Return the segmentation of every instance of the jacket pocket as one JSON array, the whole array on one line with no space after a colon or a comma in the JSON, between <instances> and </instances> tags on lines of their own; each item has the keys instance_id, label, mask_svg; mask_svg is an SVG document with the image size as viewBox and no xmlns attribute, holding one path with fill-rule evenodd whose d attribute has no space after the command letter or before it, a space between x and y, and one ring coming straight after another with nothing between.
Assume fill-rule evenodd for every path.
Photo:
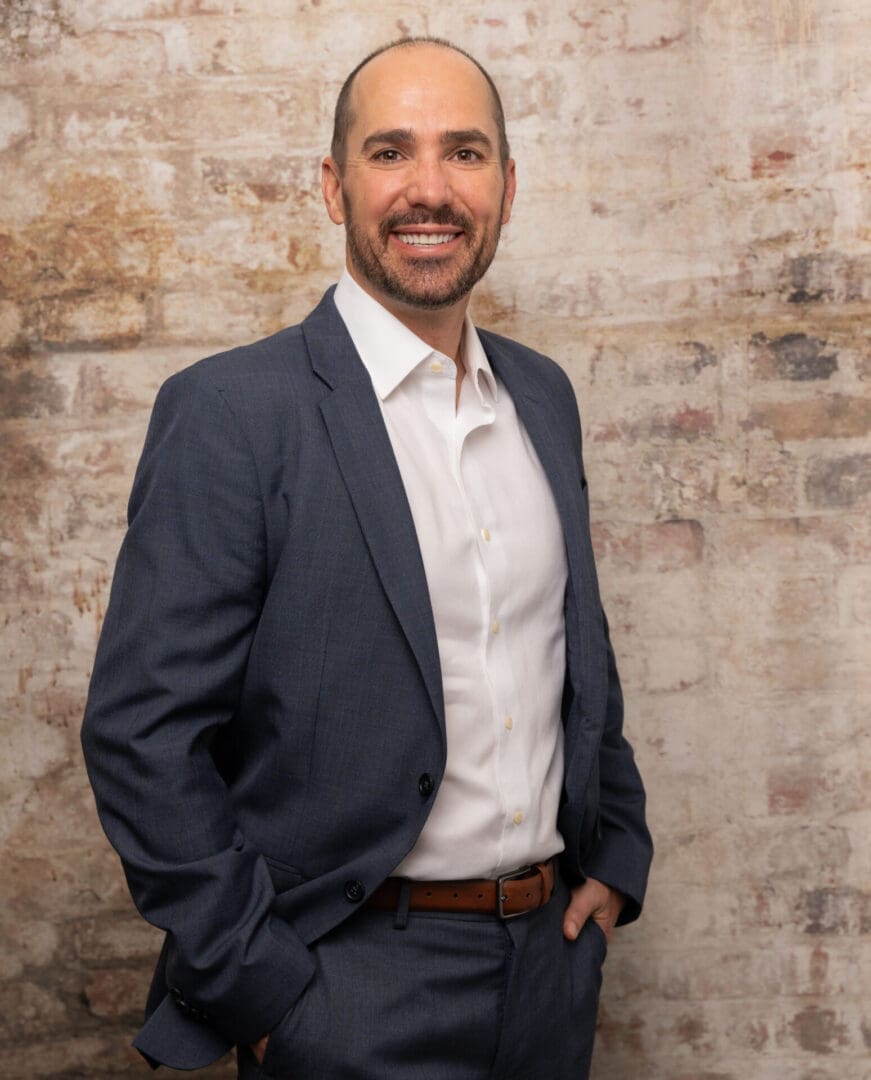
<instances>
[{"instance_id":1,"label":"jacket pocket","mask_svg":"<svg viewBox=\"0 0 871 1080\"><path fill-rule=\"evenodd\" d=\"M308 880L298 869L275 859L265 854L263 858L267 865L276 895L294 888Z\"/></svg>"}]
</instances>

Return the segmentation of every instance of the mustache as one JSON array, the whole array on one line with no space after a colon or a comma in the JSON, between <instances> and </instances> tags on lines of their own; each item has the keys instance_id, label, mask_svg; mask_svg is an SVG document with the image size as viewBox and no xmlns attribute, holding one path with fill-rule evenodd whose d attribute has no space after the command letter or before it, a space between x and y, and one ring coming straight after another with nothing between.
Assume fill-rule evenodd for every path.
<instances>
[{"instance_id":1,"label":"mustache","mask_svg":"<svg viewBox=\"0 0 871 1080\"><path fill-rule=\"evenodd\" d=\"M437 225L448 226L460 229L467 233L471 233L474 229L471 220L464 215L460 214L448 207L441 207L433 211L419 209L393 214L382 221L379 230L382 238L385 242L391 232L398 228L420 225Z\"/></svg>"}]
</instances>

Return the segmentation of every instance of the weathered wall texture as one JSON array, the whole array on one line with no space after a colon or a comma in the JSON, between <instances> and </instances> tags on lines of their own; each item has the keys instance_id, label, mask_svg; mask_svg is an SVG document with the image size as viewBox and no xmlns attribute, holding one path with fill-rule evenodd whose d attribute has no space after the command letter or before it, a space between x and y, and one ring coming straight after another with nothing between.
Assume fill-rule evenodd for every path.
<instances>
[{"instance_id":1,"label":"weathered wall texture","mask_svg":"<svg viewBox=\"0 0 871 1080\"><path fill-rule=\"evenodd\" d=\"M647 779L658 850L646 919L621 933L607 964L596 1080L868 1080L871 1033L869 726L871 631L871 347L863 330L871 311L871 9L866 0L646 0L462 3L340 0L1 0L0 26L0 334L2 346L0 791L0 1071L5 1077L147 1075L128 1046L159 937L137 919L96 820L78 749L78 725L134 468L156 386L172 371L211 351L263 335L303 316L339 271L342 245L318 197L318 166L339 81L365 50L402 33L437 32L463 43L487 62L503 89L522 186L501 255L475 301L479 322L549 350L571 373L583 411L602 580L624 673L630 732Z\"/></svg>"}]
</instances>

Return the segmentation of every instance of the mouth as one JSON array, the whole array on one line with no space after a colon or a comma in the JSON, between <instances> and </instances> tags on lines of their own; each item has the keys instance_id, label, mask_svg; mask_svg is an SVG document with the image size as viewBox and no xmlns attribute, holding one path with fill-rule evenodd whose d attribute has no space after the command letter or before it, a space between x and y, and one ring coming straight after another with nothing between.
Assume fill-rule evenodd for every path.
<instances>
[{"instance_id":1,"label":"mouth","mask_svg":"<svg viewBox=\"0 0 871 1080\"><path fill-rule=\"evenodd\" d=\"M455 251L459 246L465 231L459 223L449 222L411 222L397 222L389 231L390 238L405 254L417 259L440 259Z\"/></svg>"},{"instance_id":2,"label":"mouth","mask_svg":"<svg viewBox=\"0 0 871 1080\"><path fill-rule=\"evenodd\" d=\"M397 232L393 234L401 243L413 247L436 247L449 243L457 238L461 233L447 232L429 233L421 232L407 233Z\"/></svg>"}]
</instances>

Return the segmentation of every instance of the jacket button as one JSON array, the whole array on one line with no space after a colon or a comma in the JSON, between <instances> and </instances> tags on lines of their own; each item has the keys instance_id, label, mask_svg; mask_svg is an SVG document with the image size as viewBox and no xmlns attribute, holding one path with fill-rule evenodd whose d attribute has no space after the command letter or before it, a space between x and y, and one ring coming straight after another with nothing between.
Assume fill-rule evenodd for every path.
<instances>
[{"instance_id":1,"label":"jacket button","mask_svg":"<svg viewBox=\"0 0 871 1080\"><path fill-rule=\"evenodd\" d=\"M365 887L359 880L350 880L345 882L344 887L344 894L347 900L352 903L358 903L363 900L365 893Z\"/></svg>"},{"instance_id":2,"label":"jacket button","mask_svg":"<svg viewBox=\"0 0 871 1080\"><path fill-rule=\"evenodd\" d=\"M421 796L425 798L429 797L432 793L435 786L433 778L430 774L425 772L419 777L418 784L418 789Z\"/></svg>"}]
</instances>

